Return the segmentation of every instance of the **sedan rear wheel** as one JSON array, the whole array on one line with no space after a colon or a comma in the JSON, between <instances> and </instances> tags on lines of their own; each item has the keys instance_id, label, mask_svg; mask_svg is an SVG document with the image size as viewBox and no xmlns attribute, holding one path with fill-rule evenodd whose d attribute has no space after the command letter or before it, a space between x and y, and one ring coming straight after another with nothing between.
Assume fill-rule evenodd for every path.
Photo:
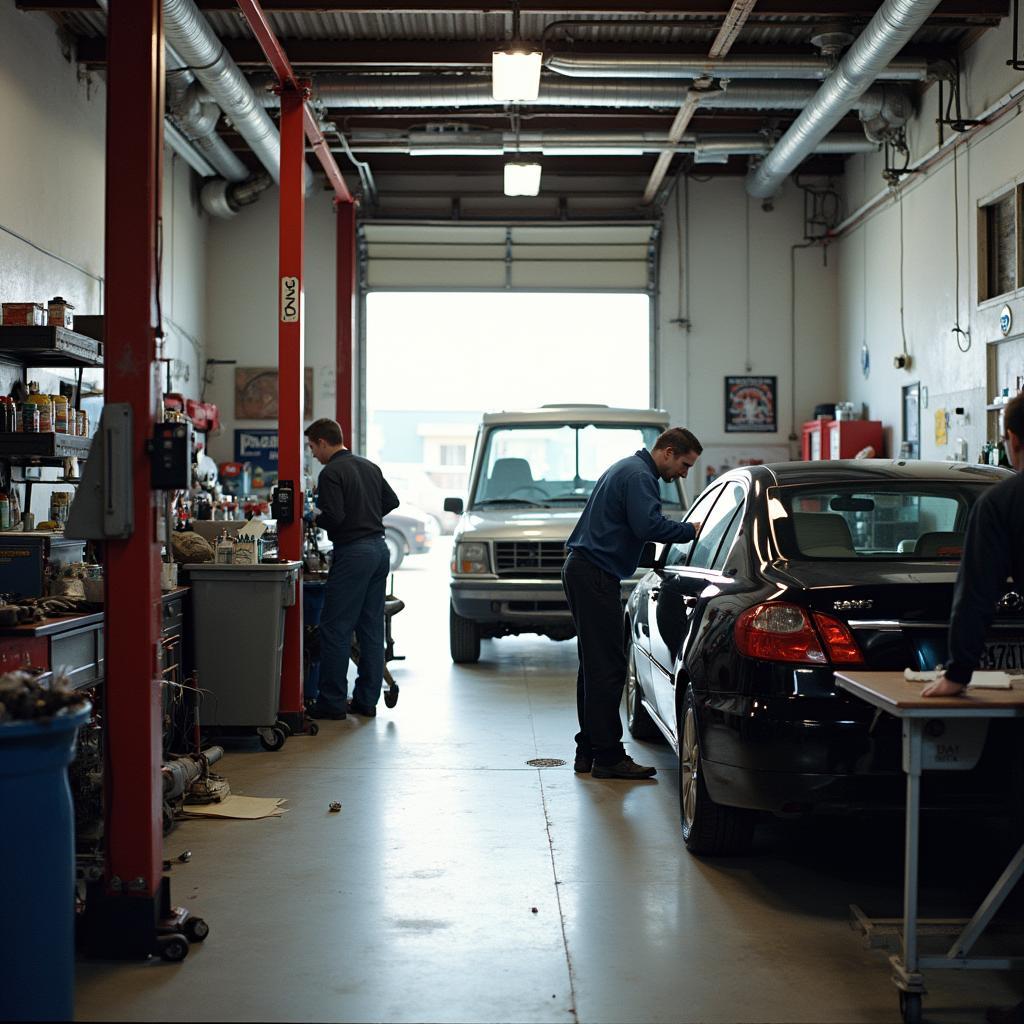
<instances>
[{"instance_id":1,"label":"sedan rear wheel","mask_svg":"<svg viewBox=\"0 0 1024 1024\"><path fill-rule=\"evenodd\" d=\"M637 675L635 649L630 641L627 657L627 676L625 689L627 722L627 727L631 736L639 741L650 741L662 738L660 732L642 702L644 695L643 690Z\"/></svg>"},{"instance_id":2,"label":"sedan rear wheel","mask_svg":"<svg viewBox=\"0 0 1024 1024\"><path fill-rule=\"evenodd\" d=\"M756 812L717 804L709 797L704 778L693 689L688 688L684 701L682 726L679 744L679 800L681 825L684 842L689 851L698 854L725 855L745 853L751 845Z\"/></svg>"}]
</instances>

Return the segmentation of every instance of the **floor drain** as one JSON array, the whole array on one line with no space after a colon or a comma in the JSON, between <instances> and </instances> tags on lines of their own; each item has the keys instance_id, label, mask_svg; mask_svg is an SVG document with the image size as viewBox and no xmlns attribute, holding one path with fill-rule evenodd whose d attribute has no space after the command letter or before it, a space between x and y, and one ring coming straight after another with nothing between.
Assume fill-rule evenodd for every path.
<instances>
[{"instance_id":1,"label":"floor drain","mask_svg":"<svg viewBox=\"0 0 1024 1024\"><path fill-rule=\"evenodd\" d=\"M561 759L547 758L536 758L526 762L527 765L537 768L547 768L564 766L567 762Z\"/></svg>"}]
</instances>

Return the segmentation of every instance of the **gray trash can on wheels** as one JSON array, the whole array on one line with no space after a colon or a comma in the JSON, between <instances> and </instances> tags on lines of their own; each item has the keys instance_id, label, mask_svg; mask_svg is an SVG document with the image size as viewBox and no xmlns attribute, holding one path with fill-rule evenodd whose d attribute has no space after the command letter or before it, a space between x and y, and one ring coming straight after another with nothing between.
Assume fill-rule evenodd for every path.
<instances>
[{"instance_id":1,"label":"gray trash can on wheels","mask_svg":"<svg viewBox=\"0 0 1024 1024\"><path fill-rule=\"evenodd\" d=\"M195 627L195 657L200 691L204 691L200 715L203 727L214 733L257 732L265 749L274 750L281 748L290 731L278 718L284 631L285 609L295 603L301 563L297 561L248 565L192 563L186 565L191 582Z\"/></svg>"}]
</instances>

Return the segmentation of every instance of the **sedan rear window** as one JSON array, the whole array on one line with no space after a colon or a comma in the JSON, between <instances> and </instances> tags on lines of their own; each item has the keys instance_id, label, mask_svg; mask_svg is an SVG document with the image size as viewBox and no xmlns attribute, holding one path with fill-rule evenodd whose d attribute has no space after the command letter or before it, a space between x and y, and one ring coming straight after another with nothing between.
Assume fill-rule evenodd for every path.
<instances>
[{"instance_id":1,"label":"sedan rear window","mask_svg":"<svg viewBox=\"0 0 1024 1024\"><path fill-rule=\"evenodd\" d=\"M966 486L940 488L916 483L907 486L853 487L777 488L771 498L773 523L780 549L785 556L827 560L861 558L958 561L961 557L968 513L984 488Z\"/></svg>"}]
</instances>

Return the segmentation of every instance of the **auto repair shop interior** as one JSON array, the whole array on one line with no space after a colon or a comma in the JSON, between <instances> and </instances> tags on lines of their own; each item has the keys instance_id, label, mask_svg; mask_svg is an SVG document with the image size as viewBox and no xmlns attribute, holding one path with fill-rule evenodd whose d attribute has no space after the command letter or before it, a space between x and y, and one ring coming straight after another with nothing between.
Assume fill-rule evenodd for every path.
<instances>
[{"instance_id":1,"label":"auto repair shop interior","mask_svg":"<svg viewBox=\"0 0 1024 1024\"><path fill-rule=\"evenodd\" d=\"M533 0L388 6L314 0L0 0L0 871L0 1019L600 1022L973 1022L1024 1019L1024 917L1017 882L1024 871L1024 580L1001 585L971 690L929 703L920 690L946 661L954 590L971 508L1013 475L1012 404L1024 388L1024 40L1020 0ZM625 750L658 773L644 782L598 777L575 764L577 643L560 576L568 539L604 470L653 443L667 426L686 426L703 446L688 478L660 483L664 515L701 524L693 542L649 545L634 576L621 581ZM389 557L383 700L370 713L320 721L309 712L321 681L319 625L333 545L311 516L319 470L303 431L318 419L337 420L348 448L378 464L402 503L382 520Z\"/></svg>"}]
</instances>

